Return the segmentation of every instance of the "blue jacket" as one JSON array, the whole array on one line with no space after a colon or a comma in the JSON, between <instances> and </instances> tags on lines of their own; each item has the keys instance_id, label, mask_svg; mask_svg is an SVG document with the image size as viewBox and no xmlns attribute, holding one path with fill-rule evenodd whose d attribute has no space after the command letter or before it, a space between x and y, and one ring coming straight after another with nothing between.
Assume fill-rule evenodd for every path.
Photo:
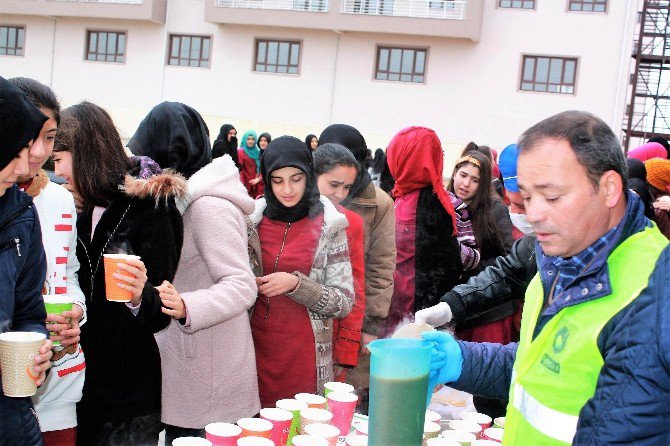
<instances>
[{"instance_id":1,"label":"blue jacket","mask_svg":"<svg viewBox=\"0 0 670 446\"><path fill-rule=\"evenodd\" d=\"M598 345L605 362L600 374L595 394L581 410L573 445L629 445L644 446L670 445L670 279L670 245L662 252L647 286L637 299L608 322L599 336ZM507 399L517 344L500 345L487 343L479 344L459 341L464 356L463 371L459 380L451 385L455 388L480 395ZM563 307L598 298L609 293L610 283L606 260L610 252L624 240L648 226L649 222L644 216L644 210L640 201L634 194L630 194L628 207L615 244L603 255L597 257L590 266L564 293L580 297L569 302L557 301L542 312L535 335ZM538 265L541 272L544 266L542 256L538 254Z\"/></svg>"},{"instance_id":2,"label":"blue jacket","mask_svg":"<svg viewBox=\"0 0 670 446\"><path fill-rule=\"evenodd\" d=\"M11 331L28 331L44 333L48 336L45 324L46 313L42 297L42 291L46 275L46 262L38 217L31 198L14 186L0 196L0 332ZM43 445L42 437L37 419L30 398L12 398L4 396L0 391L0 445L31 445Z\"/></svg>"}]
</instances>

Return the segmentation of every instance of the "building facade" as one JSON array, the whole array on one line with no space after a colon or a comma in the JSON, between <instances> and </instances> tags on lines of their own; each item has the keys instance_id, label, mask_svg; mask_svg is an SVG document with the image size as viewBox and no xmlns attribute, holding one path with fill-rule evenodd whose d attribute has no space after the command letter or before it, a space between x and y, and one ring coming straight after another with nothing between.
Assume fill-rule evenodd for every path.
<instances>
[{"instance_id":1,"label":"building facade","mask_svg":"<svg viewBox=\"0 0 670 446\"><path fill-rule=\"evenodd\" d=\"M360 129L371 148L384 147L396 131L411 124L434 128L444 143L448 161L470 140L500 148L516 140L525 129L542 118L567 109L589 110L602 118L614 129L621 129L630 77L631 51L639 0L118 0L88 2L79 0L1 0L0 5L0 76L30 76L51 86L66 106L86 99L108 109L126 139L151 107L164 100L185 102L202 112L214 139L222 122L232 122L240 133L248 129L300 136L319 132L330 123L348 123Z\"/></svg>"}]
</instances>

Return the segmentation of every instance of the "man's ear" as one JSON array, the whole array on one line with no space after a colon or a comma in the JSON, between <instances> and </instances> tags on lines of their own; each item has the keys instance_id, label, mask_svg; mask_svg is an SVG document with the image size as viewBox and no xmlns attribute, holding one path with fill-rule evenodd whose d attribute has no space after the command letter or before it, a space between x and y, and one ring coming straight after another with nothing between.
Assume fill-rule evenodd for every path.
<instances>
[{"instance_id":1,"label":"man's ear","mask_svg":"<svg viewBox=\"0 0 670 446\"><path fill-rule=\"evenodd\" d=\"M615 207L621 200L624 193L623 188L623 182L620 174L613 170L609 170L602 175L600 181L600 187L604 192L607 206L611 208Z\"/></svg>"}]
</instances>

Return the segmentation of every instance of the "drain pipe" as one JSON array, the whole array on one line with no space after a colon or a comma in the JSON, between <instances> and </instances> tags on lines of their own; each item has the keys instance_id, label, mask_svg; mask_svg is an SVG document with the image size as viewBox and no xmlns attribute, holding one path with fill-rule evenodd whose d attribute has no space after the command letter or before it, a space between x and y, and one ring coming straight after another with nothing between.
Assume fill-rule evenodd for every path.
<instances>
[{"instance_id":1,"label":"drain pipe","mask_svg":"<svg viewBox=\"0 0 670 446\"><path fill-rule=\"evenodd\" d=\"M329 116L328 125L332 124L333 111L334 103L335 90L336 76L337 66L339 55L339 49L340 39L342 32L337 30L333 30L337 34L336 47L335 59L334 61L332 83L331 92L330 107L330 111Z\"/></svg>"}]
</instances>

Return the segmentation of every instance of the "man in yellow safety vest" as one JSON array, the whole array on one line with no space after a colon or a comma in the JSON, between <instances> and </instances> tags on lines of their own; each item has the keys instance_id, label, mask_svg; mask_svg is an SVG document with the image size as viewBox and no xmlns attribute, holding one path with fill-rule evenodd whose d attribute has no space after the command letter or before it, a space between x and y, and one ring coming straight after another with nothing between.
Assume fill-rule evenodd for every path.
<instances>
[{"instance_id":1,"label":"man in yellow safety vest","mask_svg":"<svg viewBox=\"0 0 670 446\"><path fill-rule=\"evenodd\" d=\"M625 159L617 138L603 121L587 112L567 111L551 117L529 128L519 139L518 183L525 205L527 218L537 236L536 253L538 272L527 288L519 342L506 345L462 342L443 332L424 333L424 337L434 342L431 383L443 383L468 392L496 398L509 397L503 445L527 446L558 445L670 445L670 251L667 240L646 217L640 198L628 190Z\"/></svg>"}]
</instances>

